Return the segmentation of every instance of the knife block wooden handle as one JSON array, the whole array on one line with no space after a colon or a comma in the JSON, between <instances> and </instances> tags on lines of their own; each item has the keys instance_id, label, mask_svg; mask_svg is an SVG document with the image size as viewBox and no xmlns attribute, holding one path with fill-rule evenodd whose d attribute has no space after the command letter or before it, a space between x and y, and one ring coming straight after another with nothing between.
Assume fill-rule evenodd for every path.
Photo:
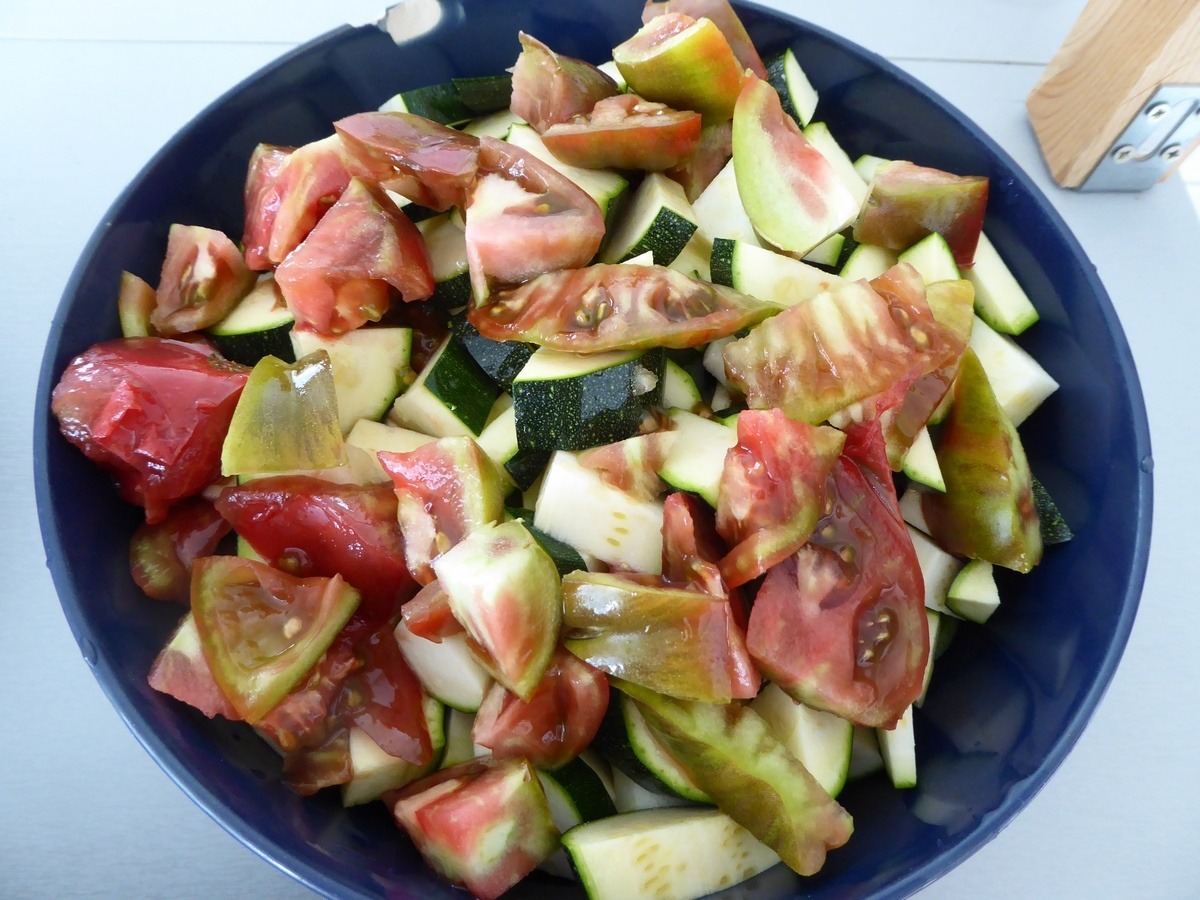
<instances>
[{"instance_id":1,"label":"knife block wooden handle","mask_svg":"<svg viewBox=\"0 0 1200 900\"><path fill-rule=\"evenodd\" d=\"M1027 111L1053 178L1063 187L1080 187L1128 125L1162 84L1200 83L1200 0L1091 0L1027 99Z\"/></svg>"}]
</instances>

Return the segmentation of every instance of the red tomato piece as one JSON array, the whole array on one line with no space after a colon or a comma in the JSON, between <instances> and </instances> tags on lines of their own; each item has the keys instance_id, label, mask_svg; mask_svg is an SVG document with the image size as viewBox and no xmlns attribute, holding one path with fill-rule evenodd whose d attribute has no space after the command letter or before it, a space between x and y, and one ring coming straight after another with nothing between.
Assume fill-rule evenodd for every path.
<instances>
[{"instance_id":1,"label":"red tomato piece","mask_svg":"<svg viewBox=\"0 0 1200 900\"><path fill-rule=\"evenodd\" d=\"M479 163L479 141L474 136L446 127L412 114L393 112L365 112L335 122L335 128L356 168L371 173L371 179L423 206L440 211L465 206L469 189L475 180Z\"/></svg>"},{"instance_id":2,"label":"red tomato piece","mask_svg":"<svg viewBox=\"0 0 1200 900\"><path fill-rule=\"evenodd\" d=\"M496 341L524 341L563 351L591 353L617 349L682 348L702 345L757 323L779 311L777 307L726 287L710 284L660 266L596 264L585 268L551 272L522 286L493 297L488 306L470 311L469 320L483 336Z\"/></svg>"},{"instance_id":3,"label":"red tomato piece","mask_svg":"<svg viewBox=\"0 0 1200 900\"><path fill-rule=\"evenodd\" d=\"M625 94L601 100L588 112L550 127L543 133L543 141L557 158L571 165L593 169L615 168L660 171L679 165L696 151L701 133L701 115L695 112L673 110L663 104L646 101L634 94Z\"/></svg>"},{"instance_id":4,"label":"red tomato piece","mask_svg":"<svg viewBox=\"0 0 1200 900\"><path fill-rule=\"evenodd\" d=\"M376 627L392 619L417 589L405 563L403 538L397 521L397 498L389 485L336 484L313 476L285 475L258 479L223 490L215 507L269 564L300 577L340 575L363 595L356 617Z\"/></svg>"},{"instance_id":5,"label":"red tomato piece","mask_svg":"<svg viewBox=\"0 0 1200 900\"><path fill-rule=\"evenodd\" d=\"M163 521L171 504L198 493L220 476L220 456L225 434L250 370L221 358L207 345L155 338L132 338L97 344L71 361L54 390L51 407L65 438L81 449L87 457L114 475L125 500L145 507L147 523Z\"/></svg>"},{"instance_id":6,"label":"red tomato piece","mask_svg":"<svg viewBox=\"0 0 1200 900\"><path fill-rule=\"evenodd\" d=\"M726 582L735 587L754 579L799 549L808 539L821 513L826 482L845 440L843 433L827 426L818 427L789 419L779 410L761 411L747 410L738 415L738 443L727 452L718 490L717 529L733 549L719 564Z\"/></svg>"},{"instance_id":7,"label":"red tomato piece","mask_svg":"<svg viewBox=\"0 0 1200 900\"><path fill-rule=\"evenodd\" d=\"M579 455L579 465L597 472L605 483L641 499L655 499L664 491L664 484L657 474L677 436L668 430L637 436L621 441L589 449Z\"/></svg>"},{"instance_id":8,"label":"red tomato piece","mask_svg":"<svg viewBox=\"0 0 1200 900\"><path fill-rule=\"evenodd\" d=\"M590 112L597 102L619 93L619 88L609 76L589 63L555 53L539 40L520 31L518 38L523 48L513 69L511 111L541 133L551 126Z\"/></svg>"},{"instance_id":9,"label":"red tomato piece","mask_svg":"<svg viewBox=\"0 0 1200 900\"><path fill-rule=\"evenodd\" d=\"M696 19L707 18L714 23L726 39L742 67L750 69L760 78L767 78L766 68L741 20L727 0L667 0L661 3L648 0L641 15L644 24L659 16L671 13L681 14Z\"/></svg>"},{"instance_id":10,"label":"red tomato piece","mask_svg":"<svg viewBox=\"0 0 1200 900\"><path fill-rule=\"evenodd\" d=\"M828 481L826 511L809 542L790 558L769 571L751 610L747 647L762 672L796 699L868 727L891 728L919 693L929 650L922 575L912 543L898 513L882 443L865 430L848 442Z\"/></svg>"},{"instance_id":11,"label":"red tomato piece","mask_svg":"<svg viewBox=\"0 0 1200 900\"><path fill-rule=\"evenodd\" d=\"M220 688L202 651L193 618L190 612L181 622L168 643L155 659L148 677L149 687L191 706L210 718L218 715L230 720L240 720L240 715Z\"/></svg>"},{"instance_id":12,"label":"red tomato piece","mask_svg":"<svg viewBox=\"0 0 1200 900\"><path fill-rule=\"evenodd\" d=\"M276 218L283 200L283 181L281 177L287 162L295 148L263 144L259 144L251 155L244 192L244 203L245 209L243 239L243 256L249 268L256 271L267 271L273 267L268 254L270 241Z\"/></svg>"},{"instance_id":13,"label":"red tomato piece","mask_svg":"<svg viewBox=\"0 0 1200 900\"><path fill-rule=\"evenodd\" d=\"M561 767L573 759L592 742L604 716L609 699L609 683L603 673L559 647L552 659L549 667L528 701L524 701L498 683L492 685L477 714L472 732L474 743L489 748L495 757L523 757L540 768L551 770Z\"/></svg>"},{"instance_id":14,"label":"red tomato piece","mask_svg":"<svg viewBox=\"0 0 1200 900\"><path fill-rule=\"evenodd\" d=\"M423 300L432 295L434 283L429 260L421 233L381 189L355 178L300 246L276 268L276 281L299 326L327 335L341 334L381 318L389 306L388 284L400 291L405 301Z\"/></svg>"},{"instance_id":15,"label":"red tomato piece","mask_svg":"<svg viewBox=\"0 0 1200 900\"><path fill-rule=\"evenodd\" d=\"M494 900L526 876L559 847L559 839L544 792L531 763L522 759L475 759L432 775L403 789L394 805L394 814L428 864L453 883L464 885L477 899Z\"/></svg>"},{"instance_id":16,"label":"red tomato piece","mask_svg":"<svg viewBox=\"0 0 1200 900\"><path fill-rule=\"evenodd\" d=\"M212 556L197 560L193 567L192 608L201 647L220 688L244 720L255 723L264 717L313 670L358 606L359 594L339 577L298 579L255 561L229 556Z\"/></svg>"},{"instance_id":17,"label":"red tomato piece","mask_svg":"<svg viewBox=\"0 0 1200 900\"><path fill-rule=\"evenodd\" d=\"M732 122L725 122L702 129L695 151L688 158L666 171L666 175L683 187L689 202L694 202L716 177L732 157Z\"/></svg>"},{"instance_id":18,"label":"red tomato piece","mask_svg":"<svg viewBox=\"0 0 1200 900\"><path fill-rule=\"evenodd\" d=\"M247 266L237 246L222 232L202 227L173 224L169 230L167 249L150 323L157 334L166 337L202 330L222 320L255 284L255 275Z\"/></svg>"},{"instance_id":19,"label":"red tomato piece","mask_svg":"<svg viewBox=\"0 0 1200 900\"><path fill-rule=\"evenodd\" d=\"M432 758L432 747L424 712L424 694L419 681L405 660L389 624L370 636L359 645L364 658L363 666L351 676L350 698L347 702L347 717L389 755L400 758L417 767L427 766Z\"/></svg>"},{"instance_id":20,"label":"red tomato piece","mask_svg":"<svg viewBox=\"0 0 1200 900\"><path fill-rule=\"evenodd\" d=\"M337 200L348 185L351 177L346 150L338 136L333 136L305 145L293 151L277 176L277 189L280 198L271 229L267 252L269 263L281 263L309 234L323 215Z\"/></svg>"},{"instance_id":21,"label":"red tomato piece","mask_svg":"<svg viewBox=\"0 0 1200 900\"><path fill-rule=\"evenodd\" d=\"M143 524L134 533L130 546L130 563L132 579L150 598L189 603L192 564L197 558L213 554L220 540L230 531L230 526L207 500L198 497L183 501L172 508L165 520L154 525Z\"/></svg>"},{"instance_id":22,"label":"red tomato piece","mask_svg":"<svg viewBox=\"0 0 1200 900\"><path fill-rule=\"evenodd\" d=\"M361 666L362 662L356 654L353 637L344 630L306 678L295 687L257 723L256 727L270 738L282 752L289 753L305 748L311 749L321 746L338 726L336 705L346 679Z\"/></svg>"},{"instance_id":23,"label":"red tomato piece","mask_svg":"<svg viewBox=\"0 0 1200 900\"><path fill-rule=\"evenodd\" d=\"M729 600L734 620L743 633L747 627L748 615L745 599L737 588L730 587L721 574L719 563L729 552L717 531L712 510L695 495L676 491L664 500L662 576L669 583Z\"/></svg>"},{"instance_id":24,"label":"red tomato piece","mask_svg":"<svg viewBox=\"0 0 1200 900\"><path fill-rule=\"evenodd\" d=\"M436 580L423 587L413 599L405 603L402 610L402 616L406 627L411 633L439 644L443 638L462 633L465 629L454 617L449 602L448 596Z\"/></svg>"},{"instance_id":25,"label":"red tomato piece","mask_svg":"<svg viewBox=\"0 0 1200 900\"><path fill-rule=\"evenodd\" d=\"M592 197L548 164L529 153L506 142L484 136L479 145L479 176L472 185L466 209L466 245L472 285L477 301L487 297L493 284L507 285L520 284L548 272L585 265L596 255L605 232L604 217Z\"/></svg>"}]
</instances>

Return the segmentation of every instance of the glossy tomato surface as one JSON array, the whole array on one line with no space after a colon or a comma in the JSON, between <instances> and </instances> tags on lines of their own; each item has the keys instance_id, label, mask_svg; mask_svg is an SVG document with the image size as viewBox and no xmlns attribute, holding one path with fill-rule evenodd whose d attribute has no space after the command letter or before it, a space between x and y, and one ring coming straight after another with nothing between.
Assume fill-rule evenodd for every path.
<instances>
[{"instance_id":1,"label":"glossy tomato surface","mask_svg":"<svg viewBox=\"0 0 1200 900\"><path fill-rule=\"evenodd\" d=\"M1029 801L1074 744L1108 684L1129 633L1145 571L1151 504L1150 446L1143 402L1126 340L1092 264L1029 177L975 125L898 68L838 37L782 14L739 3L738 10L764 58L791 46L822 97L823 117L852 158L864 152L993 179L987 232L1041 312L1042 320L1021 342L1063 386L1021 429L1031 465L1060 503L1077 536L1024 580L1006 579L1000 588L1011 597L984 629L964 627L945 656L916 723L921 783L913 792L893 792L880 777L849 785L839 798L855 817L856 833L819 876L803 880L777 866L747 886L760 898L904 897L948 870L992 837ZM128 541L142 514L119 500L104 475L59 436L49 414L50 390L73 355L118 333L113 304L122 269L153 281L161 267L169 223L187 220L239 235L243 226L242 194L248 160L260 141L295 147L330 135L332 121L377 106L398 91L461 76L496 74L515 62L521 28L562 52L600 63L639 26L642 0L467 0L443 4L437 25L404 37L403 47L374 26L339 29L291 52L224 96L182 130L138 176L105 217L75 270L50 334L36 407L35 476L47 558L68 620L97 679L148 751L197 803L247 846L325 896L462 898L427 869L379 804L344 811L335 793L302 800L279 782L279 758L241 725L209 719L150 689L145 674L178 621L179 607L146 600L127 574ZM511 897L582 897L580 888L536 872ZM963 697L1004 713L983 721L960 715Z\"/></svg>"}]
</instances>

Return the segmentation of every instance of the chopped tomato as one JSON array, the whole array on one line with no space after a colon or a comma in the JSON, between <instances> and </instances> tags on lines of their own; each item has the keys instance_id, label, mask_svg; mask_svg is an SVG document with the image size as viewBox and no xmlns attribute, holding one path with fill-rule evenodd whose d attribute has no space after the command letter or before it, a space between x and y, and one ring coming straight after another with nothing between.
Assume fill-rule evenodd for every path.
<instances>
[{"instance_id":1,"label":"chopped tomato","mask_svg":"<svg viewBox=\"0 0 1200 900\"><path fill-rule=\"evenodd\" d=\"M403 789L392 810L400 826L406 831L428 864L451 882L465 886L478 900L493 900L503 894L559 848L559 837L543 789L529 761L521 759L475 759L431 775Z\"/></svg>"},{"instance_id":2,"label":"chopped tomato","mask_svg":"<svg viewBox=\"0 0 1200 900\"><path fill-rule=\"evenodd\" d=\"M729 161L732 155L732 122L725 122L702 129L695 151L687 158L664 173L683 187L689 202L694 202L716 177Z\"/></svg>"},{"instance_id":3,"label":"chopped tomato","mask_svg":"<svg viewBox=\"0 0 1200 900\"><path fill-rule=\"evenodd\" d=\"M510 108L515 115L529 123L540 134L554 124L569 121L572 117L590 112L597 102L620 93L617 85L608 75L589 63L555 53L539 40L521 31L518 36L523 49L513 69L513 88Z\"/></svg>"},{"instance_id":4,"label":"chopped tomato","mask_svg":"<svg viewBox=\"0 0 1200 900\"><path fill-rule=\"evenodd\" d=\"M305 239L328 209L335 203L349 183L351 175L344 146L336 134L328 138L305 145L292 152L277 177L277 190L280 196L278 208L274 216L266 255L270 263L279 264Z\"/></svg>"},{"instance_id":5,"label":"chopped tomato","mask_svg":"<svg viewBox=\"0 0 1200 900\"><path fill-rule=\"evenodd\" d=\"M54 390L51 407L65 438L115 476L124 499L145 507L147 523L162 522L171 504L200 492L220 476L220 454L224 438L249 370L227 361L206 345L154 338L132 338L97 344L71 361Z\"/></svg>"},{"instance_id":6,"label":"chopped tomato","mask_svg":"<svg viewBox=\"0 0 1200 900\"><path fill-rule=\"evenodd\" d=\"M602 671L669 696L713 702L756 697L760 683L728 600L704 593L676 588L646 577L635 581L615 575L574 571L563 579L564 643L569 651Z\"/></svg>"},{"instance_id":7,"label":"chopped tomato","mask_svg":"<svg viewBox=\"0 0 1200 900\"><path fill-rule=\"evenodd\" d=\"M656 17L671 13L681 14L695 19L706 18L712 21L726 39L741 66L750 70L760 78L767 78L766 68L743 24L728 0L668 0L661 2L647 1L642 14L642 23L647 23Z\"/></svg>"},{"instance_id":8,"label":"chopped tomato","mask_svg":"<svg viewBox=\"0 0 1200 900\"><path fill-rule=\"evenodd\" d=\"M379 462L392 478L399 503L398 514L409 570L420 584L427 585L436 578L431 565L432 561L482 525L499 520L503 514L503 486L493 464L473 440L463 437L439 439L406 453L378 452Z\"/></svg>"},{"instance_id":9,"label":"chopped tomato","mask_svg":"<svg viewBox=\"0 0 1200 900\"><path fill-rule=\"evenodd\" d=\"M279 265L275 277L290 310L296 316L297 326L330 336L353 330L368 321L378 321L389 307L388 284L400 291L405 301L423 300L432 295L434 283L429 260L421 233L382 190L355 178L302 244Z\"/></svg>"},{"instance_id":10,"label":"chopped tomato","mask_svg":"<svg viewBox=\"0 0 1200 900\"><path fill-rule=\"evenodd\" d=\"M364 657L364 666L351 676L352 685L347 702L348 719L364 731L385 752L418 767L427 766L432 758L432 747L424 712L424 694L420 683L405 659L394 636L390 623L359 644Z\"/></svg>"},{"instance_id":11,"label":"chopped tomato","mask_svg":"<svg viewBox=\"0 0 1200 900\"><path fill-rule=\"evenodd\" d=\"M244 192L244 207L243 256L249 268L256 271L267 271L273 267L268 254L271 235L283 198L282 174L287 162L295 148L259 144L251 155Z\"/></svg>"},{"instance_id":12,"label":"chopped tomato","mask_svg":"<svg viewBox=\"0 0 1200 900\"><path fill-rule=\"evenodd\" d=\"M284 754L283 769L284 782L300 796L310 796L325 788L349 783L354 776L349 743L349 726L335 718L328 722L328 729L320 743L313 746L300 746Z\"/></svg>"},{"instance_id":13,"label":"chopped tomato","mask_svg":"<svg viewBox=\"0 0 1200 900\"><path fill-rule=\"evenodd\" d=\"M727 452L718 490L717 529L733 549L720 562L721 573L730 585L739 586L759 576L800 548L812 533L822 510L826 482L846 438L841 432L826 426L817 427L789 419L779 410L762 411L746 410L737 419L738 443Z\"/></svg>"},{"instance_id":14,"label":"chopped tomato","mask_svg":"<svg viewBox=\"0 0 1200 900\"><path fill-rule=\"evenodd\" d=\"M219 685L242 719L254 723L260 720L312 670L354 612L360 596L339 577L297 579L261 563L236 557L218 556L198 559L193 568L192 607L203 653Z\"/></svg>"},{"instance_id":15,"label":"chopped tomato","mask_svg":"<svg viewBox=\"0 0 1200 900\"><path fill-rule=\"evenodd\" d=\"M356 654L353 635L343 631L304 680L299 683L257 723L256 727L267 735L285 753L321 746L337 727L335 705L348 677L363 664Z\"/></svg>"},{"instance_id":16,"label":"chopped tomato","mask_svg":"<svg viewBox=\"0 0 1200 900\"><path fill-rule=\"evenodd\" d=\"M701 132L701 115L695 112L673 110L663 104L646 101L634 94L624 94L599 101L590 111L550 127L543 134L544 143L558 159L571 165L593 169L615 168L660 171L679 165L693 154L698 145Z\"/></svg>"},{"instance_id":17,"label":"chopped tomato","mask_svg":"<svg viewBox=\"0 0 1200 900\"><path fill-rule=\"evenodd\" d=\"M158 335L169 337L201 330L217 323L226 316L254 285L255 275L247 266L235 244L222 232L202 227L173 224L169 229L167 249L150 323Z\"/></svg>"},{"instance_id":18,"label":"chopped tomato","mask_svg":"<svg viewBox=\"0 0 1200 900\"><path fill-rule=\"evenodd\" d=\"M417 589L405 563L403 539L397 520L397 498L389 485L337 484L307 475L285 475L258 479L224 489L216 503L217 510L252 547L272 565L297 577L340 575L363 596L356 615L360 620L376 626L391 620Z\"/></svg>"},{"instance_id":19,"label":"chopped tomato","mask_svg":"<svg viewBox=\"0 0 1200 900\"><path fill-rule=\"evenodd\" d=\"M491 749L495 757L523 757L542 769L557 769L572 760L591 743L605 714L609 698L608 680L604 674L560 647L553 656L549 667L528 701L522 700L499 683L493 684L480 707L473 726L473 740L475 744Z\"/></svg>"},{"instance_id":20,"label":"chopped tomato","mask_svg":"<svg viewBox=\"0 0 1200 900\"><path fill-rule=\"evenodd\" d=\"M220 541L230 530L230 526L207 500L197 497L181 502L171 509L166 519L153 525L143 524L134 533L130 546L130 560L131 574L136 584L149 596L155 599L189 603L192 564L198 558L212 554Z\"/></svg>"},{"instance_id":21,"label":"chopped tomato","mask_svg":"<svg viewBox=\"0 0 1200 900\"><path fill-rule=\"evenodd\" d=\"M747 626L748 614L745 599L737 588L730 587L721 574L719 562L728 552L716 529L713 512L709 506L694 495L677 491L666 498L663 505L663 543L662 576L669 583L729 600L735 624L744 632Z\"/></svg>"},{"instance_id":22,"label":"chopped tomato","mask_svg":"<svg viewBox=\"0 0 1200 900\"><path fill-rule=\"evenodd\" d=\"M405 626L411 633L439 644L443 638L462 633L464 629L454 616L450 606L449 598L436 580L424 586L413 599L405 603L402 610L402 615Z\"/></svg>"},{"instance_id":23,"label":"chopped tomato","mask_svg":"<svg viewBox=\"0 0 1200 900\"><path fill-rule=\"evenodd\" d=\"M218 716L238 721L241 717L219 686L203 653L193 616L189 614L185 616L167 644L155 659L148 677L149 687L191 706L210 718Z\"/></svg>"},{"instance_id":24,"label":"chopped tomato","mask_svg":"<svg viewBox=\"0 0 1200 900\"><path fill-rule=\"evenodd\" d=\"M891 728L920 692L929 646L922 576L912 543L895 505L895 497L877 422L850 437L827 483L825 512L808 543L793 556L769 571L751 610L747 646L761 671L796 699L865 726Z\"/></svg>"},{"instance_id":25,"label":"chopped tomato","mask_svg":"<svg viewBox=\"0 0 1200 900\"><path fill-rule=\"evenodd\" d=\"M581 269L572 269L545 274L530 283L495 296L487 307L472 310L468 317L482 335L496 341L525 341L563 351L591 353L617 349L680 348L702 345L759 322L777 312L779 308L728 288L693 279L679 272L659 266L598 264Z\"/></svg>"},{"instance_id":26,"label":"chopped tomato","mask_svg":"<svg viewBox=\"0 0 1200 900\"><path fill-rule=\"evenodd\" d=\"M468 191L475 180L479 162L479 142L475 137L408 113L388 112L367 112L350 116L335 123L335 127L356 167L372 173L372 179L423 206L440 211L456 206L465 207Z\"/></svg>"},{"instance_id":27,"label":"chopped tomato","mask_svg":"<svg viewBox=\"0 0 1200 900\"><path fill-rule=\"evenodd\" d=\"M579 462L583 467L596 471L604 482L620 490L642 499L655 499L664 491L664 484L657 474L677 436L671 431L660 431L589 449L580 454Z\"/></svg>"},{"instance_id":28,"label":"chopped tomato","mask_svg":"<svg viewBox=\"0 0 1200 900\"><path fill-rule=\"evenodd\" d=\"M545 273L585 265L596 255L605 232L604 218L596 202L576 184L549 165L521 148L486 136L480 141L479 176L472 186L466 209L466 240L472 287L478 302L487 297L493 285L521 284Z\"/></svg>"}]
</instances>

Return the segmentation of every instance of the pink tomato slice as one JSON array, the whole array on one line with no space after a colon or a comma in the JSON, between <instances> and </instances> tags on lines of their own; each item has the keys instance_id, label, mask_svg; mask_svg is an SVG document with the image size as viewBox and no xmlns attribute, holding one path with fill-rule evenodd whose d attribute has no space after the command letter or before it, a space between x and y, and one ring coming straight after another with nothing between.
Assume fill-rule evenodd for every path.
<instances>
[{"instance_id":1,"label":"pink tomato slice","mask_svg":"<svg viewBox=\"0 0 1200 900\"><path fill-rule=\"evenodd\" d=\"M616 169L660 171L679 165L696 151L701 133L701 116L696 112L674 110L660 103L646 101L634 94L624 94L599 101L590 111L549 127L543 134L543 142L557 158L570 165L592 169Z\"/></svg>"},{"instance_id":2,"label":"pink tomato slice","mask_svg":"<svg viewBox=\"0 0 1200 900\"><path fill-rule=\"evenodd\" d=\"M425 695L420 683L403 656L389 623L359 643L358 648L363 658L363 665L351 676L346 707L348 719L365 732L384 751L419 768L428 765L432 758L432 746L424 711Z\"/></svg>"},{"instance_id":3,"label":"pink tomato slice","mask_svg":"<svg viewBox=\"0 0 1200 900\"><path fill-rule=\"evenodd\" d=\"M256 271L265 271L274 267L268 254L271 235L283 198L282 172L295 148L259 144L251 155L244 192L244 205L243 256L249 268Z\"/></svg>"},{"instance_id":4,"label":"pink tomato slice","mask_svg":"<svg viewBox=\"0 0 1200 900\"><path fill-rule=\"evenodd\" d=\"M169 229L167 249L150 321L156 334L167 337L198 331L215 324L225 317L252 288L256 277L247 266L235 244L222 232L202 227L173 224Z\"/></svg>"},{"instance_id":5,"label":"pink tomato slice","mask_svg":"<svg viewBox=\"0 0 1200 900\"><path fill-rule=\"evenodd\" d=\"M405 603L402 609L402 617L406 628L413 634L436 643L441 643L443 638L463 633L464 629L454 616L449 603L449 598L435 579L425 586L409 601Z\"/></svg>"},{"instance_id":6,"label":"pink tomato slice","mask_svg":"<svg viewBox=\"0 0 1200 900\"><path fill-rule=\"evenodd\" d=\"M766 68L742 22L727 0L667 0L663 2L648 0L641 15L644 24L657 17L670 13L678 13L695 19L706 18L712 21L726 39L742 67L750 70L760 78L767 78Z\"/></svg>"},{"instance_id":7,"label":"pink tomato slice","mask_svg":"<svg viewBox=\"0 0 1200 900\"><path fill-rule=\"evenodd\" d=\"M662 431L635 437L586 450L579 455L579 465L597 472L605 483L641 499L656 499L663 491L665 486L657 474L677 436L671 431Z\"/></svg>"},{"instance_id":8,"label":"pink tomato slice","mask_svg":"<svg viewBox=\"0 0 1200 900\"><path fill-rule=\"evenodd\" d=\"M521 31L518 36L522 49L513 70L511 111L541 133L551 126L590 112L597 102L620 93L617 85L608 75L589 63L556 53L540 41Z\"/></svg>"},{"instance_id":9,"label":"pink tomato slice","mask_svg":"<svg viewBox=\"0 0 1200 900\"><path fill-rule=\"evenodd\" d=\"M156 658L147 679L151 688L193 707L209 718L220 716L235 721L242 718L219 686L203 653L193 617L190 613L183 618L166 645Z\"/></svg>"},{"instance_id":10,"label":"pink tomato slice","mask_svg":"<svg viewBox=\"0 0 1200 900\"><path fill-rule=\"evenodd\" d=\"M278 206L273 215L266 256L271 265L280 263L306 238L320 219L337 200L350 182L351 174L344 145L336 134L327 138L304 145L291 153L276 176L274 189L279 195Z\"/></svg>"},{"instance_id":11,"label":"pink tomato slice","mask_svg":"<svg viewBox=\"0 0 1200 900\"><path fill-rule=\"evenodd\" d=\"M689 201L693 203L712 182L729 161L732 155L732 122L725 122L702 129L696 148L690 156L664 173L682 186Z\"/></svg>"},{"instance_id":12,"label":"pink tomato slice","mask_svg":"<svg viewBox=\"0 0 1200 900\"><path fill-rule=\"evenodd\" d=\"M344 630L325 653L307 676L298 684L255 725L271 739L282 752L291 753L301 749L320 747L338 726L336 704L347 678L363 664L356 654L353 637Z\"/></svg>"}]
</instances>

